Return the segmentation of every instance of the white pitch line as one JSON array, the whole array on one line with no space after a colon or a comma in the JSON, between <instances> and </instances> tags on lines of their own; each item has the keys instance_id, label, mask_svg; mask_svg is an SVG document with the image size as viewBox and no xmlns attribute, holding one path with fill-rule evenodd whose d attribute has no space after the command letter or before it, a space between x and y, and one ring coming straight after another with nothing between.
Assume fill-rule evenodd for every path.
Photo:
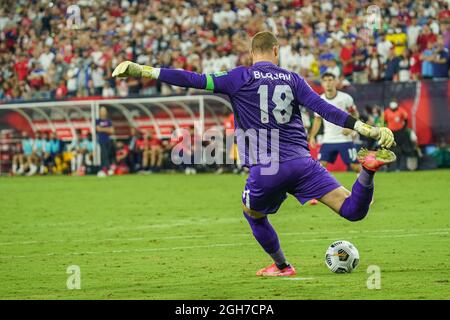
<instances>
[{"instance_id":1,"label":"white pitch line","mask_svg":"<svg viewBox=\"0 0 450 320\"><path fill-rule=\"evenodd\" d=\"M284 277L281 279L285 280L296 281L308 281L316 279L313 277L296 277L292 278L288 277Z\"/></svg>"},{"instance_id":2,"label":"white pitch line","mask_svg":"<svg viewBox=\"0 0 450 320\"><path fill-rule=\"evenodd\" d=\"M178 236L166 236L155 238L138 237L132 238L116 238L96 239L92 239L88 240L84 239L63 239L41 240L28 241L16 242L6 242L0 243L0 246L17 245L41 244L58 243L89 243L112 242L123 242L146 241L168 240L177 239L182 239L199 238L203 238L208 236L206 235L180 235Z\"/></svg>"},{"instance_id":3,"label":"white pitch line","mask_svg":"<svg viewBox=\"0 0 450 320\"><path fill-rule=\"evenodd\" d=\"M183 220L177 220L177 222L171 223L150 224L137 227L131 227L129 228L118 226L106 228L103 230L114 231L123 231L142 230L156 228L167 228L184 226L189 225L189 226L196 225L200 225L198 226L205 225L217 224L228 223L238 223L243 220L237 217L235 218L209 219L201 218L201 221Z\"/></svg>"},{"instance_id":4,"label":"white pitch line","mask_svg":"<svg viewBox=\"0 0 450 320\"><path fill-rule=\"evenodd\" d=\"M178 235L174 236L163 236L155 238L142 237L126 238L117 238L95 239L62 239L40 240L21 241L13 242L6 242L0 243L0 246L19 245L50 244L48 243L90 243L113 242L124 242L147 241L156 241L163 240L182 239L205 238L215 235ZM440 228L438 229L412 229L408 230L402 229L390 229L368 230L351 230L329 231L315 231L293 232L279 233L280 236L313 235L318 235L337 234L348 233L354 235L363 235L366 233L387 233L410 232L420 232L417 234L423 234L419 231L434 232L446 232L450 231L450 228ZM227 234L227 236L234 237L245 237L249 235L248 233L240 233L238 234Z\"/></svg>"},{"instance_id":5,"label":"white pitch line","mask_svg":"<svg viewBox=\"0 0 450 320\"><path fill-rule=\"evenodd\" d=\"M222 247L234 247L246 245L248 243L223 243L221 244L213 244L205 245L187 246L171 247L157 248L129 249L106 251L92 251L80 252L58 253L37 254L10 256L0 256L0 260L42 257L57 256L71 256L88 255L101 254L124 253L135 253L152 252L165 251L180 250L203 249ZM431 236L440 235L448 235L450 232L434 232L430 233L420 233L397 235L391 235L369 236L363 238L388 238L397 237L395 238L404 237ZM300 239L283 241L285 243L311 242L324 241L332 241L336 238L322 238L318 239ZM352 239L352 237L348 237L348 239Z\"/></svg>"}]
</instances>

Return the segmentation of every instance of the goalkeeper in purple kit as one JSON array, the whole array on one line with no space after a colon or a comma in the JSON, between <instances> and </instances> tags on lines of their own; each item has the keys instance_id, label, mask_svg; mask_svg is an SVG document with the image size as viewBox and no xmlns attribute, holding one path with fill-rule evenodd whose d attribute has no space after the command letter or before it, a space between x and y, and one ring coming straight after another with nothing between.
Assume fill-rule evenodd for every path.
<instances>
[{"instance_id":1,"label":"goalkeeper in purple kit","mask_svg":"<svg viewBox=\"0 0 450 320\"><path fill-rule=\"evenodd\" d=\"M208 90L228 95L233 108L238 146L243 162L250 170L242 198L243 214L249 223L255 238L273 260L272 264L255 273L260 276L291 276L296 274L295 268L287 261L281 248L277 234L268 220L268 215L276 213L288 193L296 197L302 205L312 199L318 199L348 221L357 221L363 219L367 214L374 190L373 179L375 171L382 166L396 160L395 155L387 149L395 144L392 132L386 127L373 127L354 118L347 113L328 103L312 90L305 80L295 73L283 69L278 66L279 46L277 39L272 33L264 31L257 34L252 38L251 49L253 65L249 67L240 66L227 72L220 72L208 75L179 70L144 66L128 61L120 63L113 72L113 77L146 77L159 80L172 85ZM358 160L362 165L363 169L353 186L351 192L346 189L311 156L307 144L307 135L301 119L299 105L304 106L315 112L328 121L338 126L356 131L362 135L376 139L383 149L376 151L361 150L358 154ZM247 148L246 141L264 133L265 139L260 140L257 149ZM261 148L261 141L266 143L266 147Z\"/></svg>"}]
</instances>

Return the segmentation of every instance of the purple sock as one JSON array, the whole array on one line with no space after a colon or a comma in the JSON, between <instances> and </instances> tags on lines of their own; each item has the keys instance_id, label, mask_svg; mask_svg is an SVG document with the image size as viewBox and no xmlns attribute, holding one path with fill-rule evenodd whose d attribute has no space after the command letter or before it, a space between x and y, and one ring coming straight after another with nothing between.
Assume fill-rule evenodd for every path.
<instances>
[{"instance_id":1,"label":"purple sock","mask_svg":"<svg viewBox=\"0 0 450 320\"><path fill-rule=\"evenodd\" d=\"M361 174L355 182L352 188L351 194L343 203L339 211L340 215L346 219L352 221L358 221L363 219L367 214L372 199L374 187L371 179L370 184L363 185L360 181L362 174L364 179L368 178L362 173L366 171L361 171Z\"/></svg>"},{"instance_id":2,"label":"purple sock","mask_svg":"<svg viewBox=\"0 0 450 320\"><path fill-rule=\"evenodd\" d=\"M289 265L287 262L282 250L281 250L277 234L268 220L268 218L266 217L256 219L249 216L244 212L245 217L249 223L255 238L262 247L272 258L276 264L281 269Z\"/></svg>"},{"instance_id":3,"label":"purple sock","mask_svg":"<svg viewBox=\"0 0 450 320\"><path fill-rule=\"evenodd\" d=\"M373 187L373 180L375 172L371 171L368 170L363 167L359 174L358 179L359 183L363 186L368 187Z\"/></svg>"},{"instance_id":4,"label":"purple sock","mask_svg":"<svg viewBox=\"0 0 450 320\"><path fill-rule=\"evenodd\" d=\"M263 248L268 254L275 253L280 247L278 237L275 231L269 221L267 217L260 218L256 219L251 217L244 213L244 215L249 223L252 230L255 238Z\"/></svg>"}]
</instances>

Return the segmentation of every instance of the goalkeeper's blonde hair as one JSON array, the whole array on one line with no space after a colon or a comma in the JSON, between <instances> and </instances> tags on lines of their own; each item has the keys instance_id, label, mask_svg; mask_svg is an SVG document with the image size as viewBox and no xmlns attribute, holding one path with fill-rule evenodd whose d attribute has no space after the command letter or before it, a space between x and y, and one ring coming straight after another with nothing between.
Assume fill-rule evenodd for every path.
<instances>
[{"instance_id":1,"label":"goalkeeper's blonde hair","mask_svg":"<svg viewBox=\"0 0 450 320\"><path fill-rule=\"evenodd\" d=\"M259 53L264 53L271 52L274 46L278 46L280 44L279 43L276 37L272 32L268 31L263 31L256 34L255 34L253 38L252 37L251 46L252 52Z\"/></svg>"}]
</instances>

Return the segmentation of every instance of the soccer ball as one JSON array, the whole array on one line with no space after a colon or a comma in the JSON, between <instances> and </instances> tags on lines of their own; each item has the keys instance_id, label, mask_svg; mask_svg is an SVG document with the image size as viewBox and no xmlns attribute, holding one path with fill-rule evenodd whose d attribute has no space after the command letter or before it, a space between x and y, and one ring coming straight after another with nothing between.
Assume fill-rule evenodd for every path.
<instances>
[{"instance_id":1,"label":"soccer ball","mask_svg":"<svg viewBox=\"0 0 450 320\"><path fill-rule=\"evenodd\" d=\"M359 253L357 249L354 245L347 241L343 240L339 240L332 243L329 247L326 252L325 258L325 262L328 267L332 272L337 273L350 273L358 266L359 262Z\"/></svg>"}]
</instances>

